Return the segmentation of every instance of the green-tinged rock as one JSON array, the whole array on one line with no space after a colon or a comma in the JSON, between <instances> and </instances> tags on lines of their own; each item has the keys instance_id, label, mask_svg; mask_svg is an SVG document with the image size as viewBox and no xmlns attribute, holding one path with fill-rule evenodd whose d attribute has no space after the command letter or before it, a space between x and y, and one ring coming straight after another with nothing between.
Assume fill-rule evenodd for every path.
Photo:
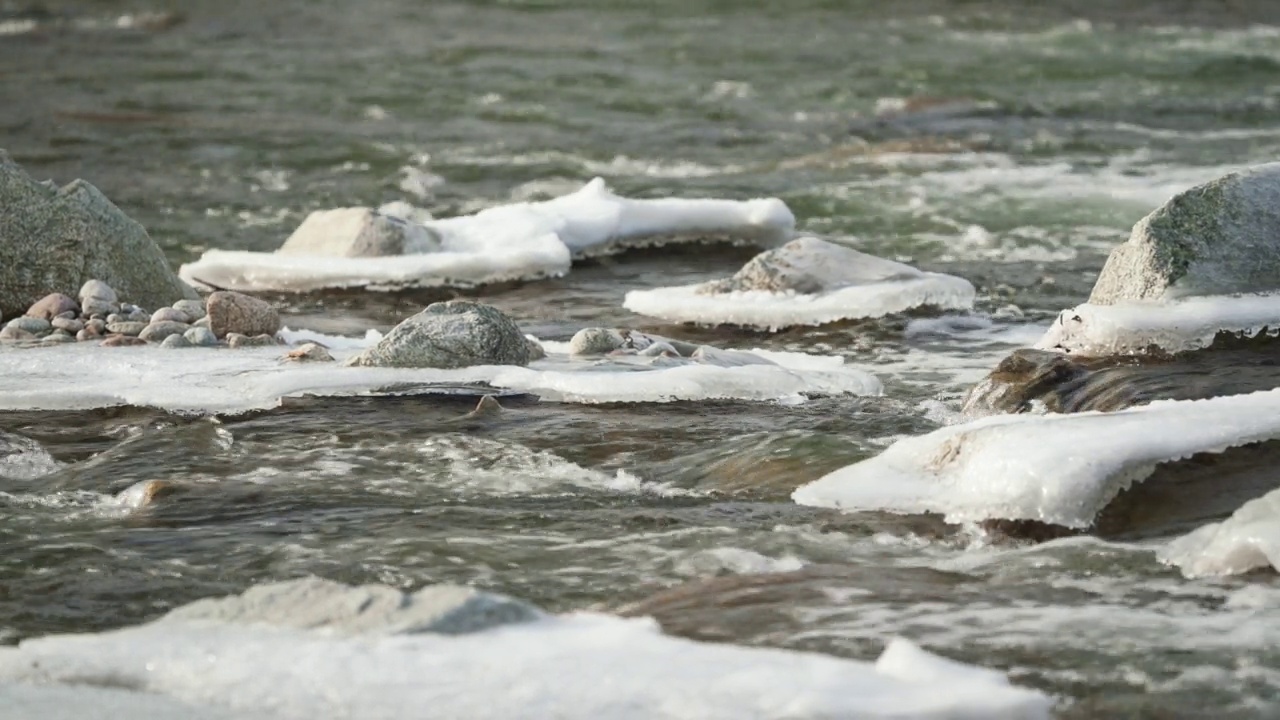
<instances>
[{"instance_id":1,"label":"green-tinged rock","mask_svg":"<svg viewBox=\"0 0 1280 720\"><path fill-rule=\"evenodd\" d=\"M405 320L394 328L375 346L350 359L347 364L358 366L432 368L456 368L480 365L527 365L530 361L530 348L516 323L496 308L469 301L455 300L431 304L423 311Z\"/></svg>"}]
</instances>

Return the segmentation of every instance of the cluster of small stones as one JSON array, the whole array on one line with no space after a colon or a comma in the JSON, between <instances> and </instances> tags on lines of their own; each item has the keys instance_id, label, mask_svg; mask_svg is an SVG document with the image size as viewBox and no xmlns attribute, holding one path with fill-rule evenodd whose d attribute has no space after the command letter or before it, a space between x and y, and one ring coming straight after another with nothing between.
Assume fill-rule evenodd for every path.
<instances>
[{"instance_id":1,"label":"cluster of small stones","mask_svg":"<svg viewBox=\"0 0 1280 720\"><path fill-rule=\"evenodd\" d=\"M275 336L280 326L278 314L268 303L239 293L217 292L204 301L185 299L150 313L135 305L120 302L116 291L102 281L90 280L79 290L79 301L59 293L50 294L33 304L22 317L12 319L0 329L0 341L52 344L95 341L106 347L113 347L155 344L167 348L227 346L231 348L279 344Z\"/></svg>"}]
</instances>

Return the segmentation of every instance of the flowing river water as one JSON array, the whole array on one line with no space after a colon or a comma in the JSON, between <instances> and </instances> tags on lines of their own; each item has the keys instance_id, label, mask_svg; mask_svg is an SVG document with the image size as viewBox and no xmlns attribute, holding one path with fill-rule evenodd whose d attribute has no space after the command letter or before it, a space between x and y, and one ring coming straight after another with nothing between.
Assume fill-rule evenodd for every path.
<instances>
[{"instance_id":1,"label":"flowing river water","mask_svg":"<svg viewBox=\"0 0 1280 720\"><path fill-rule=\"evenodd\" d=\"M0 431L28 438L60 465L52 475L0 479L0 641L134 625L189 601L305 574L406 588L451 581L508 593L555 611L589 608L654 614L671 633L873 659L889 636L902 635L939 654L1007 671L1013 680L1058 696L1060 717L1272 717L1280 711L1280 581L1269 575L1190 581L1158 562L1153 549L1175 532L1114 541L1080 536L1033 545L919 518L815 510L791 503L794 488L953 418L964 391L1012 348L1033 343L1058 311L1084 300L1107 253L1135 221L1178 191L1280 151L1280 9L1266 2L1088 3L795 1L759 7L710 0L437 2L188 2L0 4L0 126L4 147L37 178L86 178L149 229L176 267L209 248L273 250L311 210L405 199L442 216L570 191L599 175L623 196L781 197L804 230L838 238L867 252L968 278L979 288L976 311L764 333L668 326L621 309L626 290L703 281L733 272L755 251L724 246L647 250L576 265L565 278L471 291L543 339L565 340L583 326L624 326L731 347L835 354L883 379L884 397L819 399L802 404L718 402L581 406L512 398L498 418L458 424L475 399L369 398L289 400L275 411L199 419L146 410L0 413ZM289 325L345 335L390 327L440 295L350 293L273 297ZM138 514L104 510L103 496L146 478L178 481L185 490Z\"/></svg>"}]
</instances>

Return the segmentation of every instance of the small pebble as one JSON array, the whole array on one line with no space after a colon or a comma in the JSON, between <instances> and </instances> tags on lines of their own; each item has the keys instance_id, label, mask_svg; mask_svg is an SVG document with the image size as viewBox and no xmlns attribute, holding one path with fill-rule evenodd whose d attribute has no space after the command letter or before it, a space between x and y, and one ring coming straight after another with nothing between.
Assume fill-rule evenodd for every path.
<instances>
[{"instance_id":1,"label":"small pebble","mask_svg":"<svg viewBox=\"0 0 1280 720\"><path fill-rule=\"evenodd\" d=\"M86 329L81 329L75 336L77 340L82 342L98 338L101 336Z\"/></svg>"},{"instance_id":2,"label":"small pebble","mask_svg":"<svg viewBox=\"0 0 1280 720\"><path fill-rule=\"evenodd\" d=\"M172 307L185 314L190 318L190 321L196 321L206 317L206 312L204 302L200 300L194 300L184 299L174 303Z\"/></svg>"},{"instance_id":3,"label":"small pebble","mask_svg":"<svg viewBox=\"0 0 1280 720\"><path fill-rule=\"evenodd\" d=\"M163 348L183 348L190 347L193 345L186 340L184 336L180 334L173 334L164 338L160 345Z\"/></svg>"},{"instance_id":4,"label":"small pebble","mask_svg":"<svg viewBox=\"0 0 1280 720\"><path fill-rule=\"evenodd\" d=\"M23 330L34 335L44 335L51 331L51 325L49 321L45 319L33 317L19 317L9 321L6 327L10 327Z\"/></svg>"},{"instance_id":5,"label":"small pebble","mask_svg":"<svg viewBox=\"0 0 1280 720\"><path fill-rule=\"evenodd\" d=\"M114 304L118 302L118 296L115 290L111 288L108 284L100 280L93 279L86 282L81 288L78 294L81 301L91 298L104 301L109 304Z\"/></svg>"},{"instance_id":6,"label":"small pebble","mask_svg":"<svg viewBox=\"0 0 1280 720\"><path fill-rule=\"evenodd\" d=\"M153 322L149 324L140 332L138 336L143 339L150 342L159 342L171 336L184 334L191 327L185 323L168 321L162 321L160 322Z\"/></svg>"},{"instance_id":7,"label":"small pebble","mask_svg":"<svg viewBox=\"0 0 1280 720\"><path fill-rule=\"evenodd\" d=\"M218 344L218 340L211 330L207 327L195 326L185 332L183 337L191 344L197 346L214 346Z\"/></svg>"},{"instance_id":8,"label":"small pebble","mask_svg":"<svg viewBox=\"0 0 1280 720\"><path fill-rule=\"evenodd\" d=\"M137 337L119 334L115 334L108 337L100 343L101 346L106 347L138 346L148 344L144 341Z\"/></svg>"},{"instance_id":9,"label":"small pebble","mask_svg":"<svg viewBox=\"0 0 1280 720\"><path fill-rule=\"evenodd\" d=\"M189 324L192 319L188 314L180 310L173 308L161 308L151 315L150 320L151 323L168 322L176 322L185 324Z\"/></svg>"},{"instance_id":10,"label":"small pebble","mask_svg":"<svg viewBox=\"0 0 1280 720\"><path fill-rule=\"evenodd\" d=\"M147 326L145 322L122 321L120 322L108 322L105 329L110 333L137 337Z\"/></svg>"},{"instance_id":11,"label":"small pebble","mask_svg":"<svg viewBox=\"0 0 1280 720\"><path fill-rule=\"evenodd\" d=\"M285 354L284 359L290 361L300 362L305 361L334 361L334 359L325 347L316 343L306 343Z\"/></svg>"},{"instance_id":12,"label":"small pebble","mask_svg":"<svg viewBox=\"0 0 1280 720\"><path fill-rule=\"evenodd\" d=\"M72 335L61 330L57 330L43 338L41 342L50 344L63 343L70 343L75 342L75 338Z\"/></svg>"},{"instance_id":13,"label":"small pebble","mask_svg":"<svg viewBox=\"0 0 1280 720\"><path fill-rule=\"evenodd\" d=\"M89 316L101 316L104 318L109 315L114 313L118 313L120 308L117 304L103 299L90 297L82 300L81 306L84 315Z\"/></svg>"},{"instance_id":14,"label":"small pebble","mask_svg":"<svg viewBox=\"0 0 1280 720\"><path fill-rule=\"evenodd\" d=\"M0 341L12 341L35 340L35 335L19 327L7 325L0 330Z\"/></svg>"},{"instance_id":15,"label":"small pebble","mask_svg":"<svg viewBox=\"0 0 1280 720\"><path fill-rule=\"evenodd\" d=\"M86 329L97 335L104 335L106 332L106 324L104 320L100 318L92 318L85 325L85 329Z\"/></svg>"},{"instance_id":16,"label":"small pebble","mask_svg":"<svg viewBox=\"0 0 1280 720\"><path fill-rule=\"evenodd\" d=\"M78 303L73 299L61 293L52 293L44 297L32 305L25 313L29 317L50 320L65 312L78 309Z\"/></svg>"},{"instance_id":17,"label":"small pebble","mask_svg":"<svg viewBox=\"0 0 1280 720\"><path fill-rule=\"evenodd\" d=\"M85 327L85 323L81 320L59 316L52 321L53 328L66 331L71 334L79 333Z\"/></svg>"},{"instance_id":18,"label":"small pebble","mask_svg":"<svg viewBox=\"0 0 1280 720\"><path fill-rule=\"evenodd\" d=\"M106 316L106 324L113 324L126 321L127 318L125 316L118 313L112 313Z\"/></svg>"}]
</instances>

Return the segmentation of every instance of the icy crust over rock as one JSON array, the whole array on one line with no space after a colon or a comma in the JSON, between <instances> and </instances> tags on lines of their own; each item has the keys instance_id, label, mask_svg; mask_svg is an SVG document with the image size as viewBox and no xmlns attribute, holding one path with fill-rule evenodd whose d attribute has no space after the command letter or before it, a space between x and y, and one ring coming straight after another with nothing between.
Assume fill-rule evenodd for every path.
<instances>
[{"instance_id":1,"label":"icy crust over rock","mask_svg":"<svg viewBox=\"0 0 1280 720\"><path fill-rule=\"evenodd\" d=\"M168 349L152 346L108 348L75 344L26 350L0 350L0 410L82 409L128 405L154 407L179 413L236 413L276 407L283 397L379 394L427 394L451 391L459 387L496 388L538 395L544 400L575 403L660 402L729 399L761 401L793 400L822 395L879 395L884 388L872 373L844 365L842 358L752 351L767 363L747 365L723 365L692 359L628 356L573 358L555 351L525 367L483 365L457 369L414 369L340 366L342 362L381 337L373 333L359 341L286 330L283 335L296 341L318 341L328 346L337 363L283 362L285 347Z\"/></svg>"},{"instance_id":2,"label":"icy crust over rock","mask_svg":"<svg viewBox=\"0 0 1280 720\"><path fill-rule=\"evenodd\" d=\"M1180 568L1187 577L1235 575L1266 568L1280 569L1280 489L1244 504L1225 521L1206 525L1169 543L1159 554L1161 561Z\"/></svg>"},{"instance_id":3,"label":"icy crust over rock","mask_svg":"<svg viewBox=\"0 0 1280 720\"><path fill-rule=\"evenodd\" d=\"M1056 350L1087 356L1103 356L1145 353L1155 348L1172 354L1209 347L1218 331L1253 336L1265 331L1280 331L1280 294L1251 294L1235 296L1208 296L1165 301L1127 302L1111 305L1083 304L1060 314L1043 338L1036 345L1037 349Z\"/></svg>"},{"instance_id":4,"label":"icy crust over rock","mask_svg":"<svg viewBox=\"0 0 1280 720\"><path fill-rule=\"evenodd\" d=\"M930 512L943 514L948 521L959 523L991 519L1032 520L1078 529L1088 528L1100 511L1122 490L1148 477L1158 464L1280 437L1280 390L1193 401L1163 401L1114 413L1089 412L1064 415L1000 415L939 429L926 435L899 440L876 457L842 468L794 491L793 498L799 504L859 511L884 511L907 514Z\"/></svg>"},{"instance_id":5,"label":"icy crust over rock","mask_svg":"<svg viewBox=\"0 0 1280 720\"><path fill-rule=\"evenodd\" d=\"M288 248L276 253L209 250L196 262L182 266L179 274L189 282L217 288L247 290L310 291L327 288L364 287L375 290L414 287L465 287L505 281L559 276L568 271L572 258L608 254L635 247L676 242L726 240L770 246L786 241L794 230L794 217L782 201L772 198L741 201L710 199L629 199L614 195L598 177L577 192L547 201L496 206L472 215L414 223L393 241L386 241L389 210L356 217L352 208L307 218L308 243L290 240ZM365 247L383 254L400 243L406 254L387 257L343 257Z\"/></svg>"},{"instance_id":6,"label":"icy crust over rock","mask_svg":"<svg viewBox=\"0 0 1280 720\"><path fill-rule=\"evenodd\" d=\"M801 325L812 326L843 320L879 317L927 305L946 310L962 310L972 308L976 290L967 280L946 274L928 272L812 237L803 237L755 257L731 278L699 284L627 292L623 305L634 312L670 321L709 325L727 324L772 330Z\"/></svg>"},{"instance_id":7,"label":"icy crust over rock","mask_svg":"<svg viewBox=\"0 0 1280 720\"><path fill-rule=\"evenodd\" d=\"M149 624L105 633L37 638L0 651L0 698L57 713L61 696L70 704L85 705L85 686L95 686L100 716L136 709L156 718L166 709L199 708L194 717L269 717L283 719L355 717L373 720L424 716L455 718L697 718L811 718L1036 720L1049 717L1050 700L1040 693L1010 686L1004 674L935 657L904 640L892 639L877 664L794 651L709 644L665 636L650 618L627 619L587 613L551 617L538 613L514 623L477 623L468 631L446 635L421 627L410 634L372 621L358 628L343 627L344 619L363 615L358 606L363 595L398 597L412 605L432 587L410 596L388 588L353 588L307 579L311 589L299 593L291 582L251 589L247 595L194 604ZM319 618L311 603L337 610L338 623L303 628L286 609ZM279 600L267 613L258 610L269 597ZM395 618L394 602L375 600L393 611L380 617ZM454 605L452 613L467 617L464 605Z\"/></svg>"}]
</instances>

